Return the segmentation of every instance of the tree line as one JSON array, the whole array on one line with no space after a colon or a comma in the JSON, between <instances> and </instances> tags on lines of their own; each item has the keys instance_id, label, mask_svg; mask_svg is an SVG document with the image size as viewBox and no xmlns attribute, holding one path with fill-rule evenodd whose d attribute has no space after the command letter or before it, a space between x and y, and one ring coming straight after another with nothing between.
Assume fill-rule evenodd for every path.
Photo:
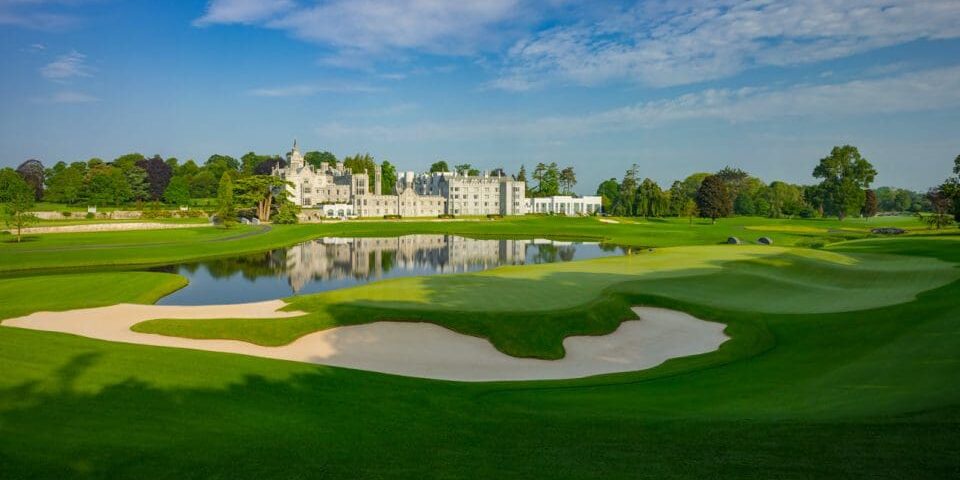
<instances>
[{"instance_id":1,"label":"tree line","mask_svg":"<svg viewBox=\"0 0 960 480\"><path fill-rule=\"evenodd\" d=\"M853 145L833 147L829 155L821 159L811 174L820 182L808 185L798 185L780 181L768 183L738 168L728 167L714 173L696 173L674 182L666 190L649 178L640 179L639 167L635 164L628 169L621 180L611 178L598 185L597 195L602 196L603 210L611 215L626 216L657 217L669 216L709 218L713 220L731 215L810 218L830 216L843 219L849 216L873 217L880 212L934 212L950 208L960 221L960 162L955 169L955 175L941 186L924 194L890 187L869 189L877 173L874 167Z\"/></svg>"}]
</instances>

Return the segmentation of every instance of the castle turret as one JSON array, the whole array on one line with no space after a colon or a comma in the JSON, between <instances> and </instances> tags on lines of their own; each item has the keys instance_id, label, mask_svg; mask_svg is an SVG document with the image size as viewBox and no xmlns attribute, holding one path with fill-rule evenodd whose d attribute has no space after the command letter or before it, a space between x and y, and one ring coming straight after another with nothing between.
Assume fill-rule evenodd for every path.
<instances>
[{"instance_id":1,"label":"castle turret","mask_svg":"<svg viewBox=\"0 0 960 480\"><path fill-rule=\"evenodd\" d=\"M291 151L287 153L287 162L291 169L295 170L299 170L303 168L305 163L304 158L300 152L299 152L296 139L294 139L293 147Z\"/></svg>"}]
</instances>

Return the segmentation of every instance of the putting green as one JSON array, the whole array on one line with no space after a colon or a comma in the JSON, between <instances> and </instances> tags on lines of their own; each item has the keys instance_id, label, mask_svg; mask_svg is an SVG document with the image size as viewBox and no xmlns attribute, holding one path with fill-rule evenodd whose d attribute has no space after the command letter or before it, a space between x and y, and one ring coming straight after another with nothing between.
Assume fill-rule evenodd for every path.
<instances>
[{"instance_id":1,"label":"putting green","mask_svg":"<svg viewBox=\"0 0 960 480\"><path fill-rule=\"evenodd\" d=\"M908 302L921 292L940 287L960 277L960 271L950 263L935 259L878 254L850 254L794 248L725 245L665 248L629 256L540 265L503 267L478 273L393 279L352 288L288 298L288 310L308 312L306 316L278 319L220 319L216 320L156 319L134 325L136 332L193 338L241 340L260 345L284 345L312 332L340 326L387 320L429 321L462 333L489 338L500 351L520 357L559 358L563 356L562 340L569 335L611 333L620 321L631 317L625 308L635 297L657 296L729 310L762 313L810 314L859 310ZM502 327L507 318L511 326Z\"/></svg>"}]
</instances>

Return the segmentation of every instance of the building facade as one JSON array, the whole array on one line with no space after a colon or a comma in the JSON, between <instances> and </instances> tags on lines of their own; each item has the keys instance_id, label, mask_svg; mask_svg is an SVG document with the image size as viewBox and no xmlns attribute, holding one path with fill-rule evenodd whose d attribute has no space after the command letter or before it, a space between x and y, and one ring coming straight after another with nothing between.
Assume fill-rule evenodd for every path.
<instances>
[{"instance_id":1,"label":"building facade","mask_svg":"<svg viewBox=\"0 0 960 480\"><path fill-rule=\"evenodd\" d=\"M417 175L412 172L405 172L398 180L398 189L411 189L419 195L438 195L446 199L445 214L454 215L522 215L527 213L525 182L515 180L511 177L486 175L478 176L461 175L455 172L436 172Z\"/></svg>"},{"instance_id":2,"label":"building facade","mask_svg":"<svg viewBox=\"0 0 960 480\"><path fill-rule=\"evenodd\" d=\"M375 168L373 185L369 185L369 177L367 172L353 172L340 161L332 165L323 161L318 168L306 162L298 149L295 141L292 150L286 154L286 166L274 167L272 174L288 182L287 189L290 198L297 205L306 208L312 208L327 204L354 204L354 198L370 194L379 195L381 191L381 170L379 165Z\"/></svg>"},{"instance_id":3,"label":"building facade","mask_svg":"<svg viewBox=\"0 0 960 480\"><path fill-rule=\"evenodd\" d=\"M600 196L586 196L582 197L562 196L553 196L549 197L538 197L526 199L528 213L544 214L573 215L587 216L601 213L602 209L602 202Z\"/></svg>"},{"instance_id":4,"label":"building facade","mask_svg":"<svg viewBox=\"0 0 960 480\"><path fill-rule=\"evenodd\" d=\"M295 141L293 147L286 155L286 165L274 167L272 174L288 182L287 190L292 201L297 205L316 212L303 212L304 219L339 217L378 217L398 215L404 217L435 217L439 215L469 216L474 215L520 215L531 213L574 215L592 215L600 212L600 196L582 197L560 196L526 199L526 184L509 176L484 174L478 176L462 175L455 172L437 172L420 174L405 172L399 177L395 186L396 194L385 194L381 191L382 173L380 166L376 165L371 186L368 172L354 172L340 161L333 164L325 162L316 167L306 162Z\"/></svg>"}]
</instances>

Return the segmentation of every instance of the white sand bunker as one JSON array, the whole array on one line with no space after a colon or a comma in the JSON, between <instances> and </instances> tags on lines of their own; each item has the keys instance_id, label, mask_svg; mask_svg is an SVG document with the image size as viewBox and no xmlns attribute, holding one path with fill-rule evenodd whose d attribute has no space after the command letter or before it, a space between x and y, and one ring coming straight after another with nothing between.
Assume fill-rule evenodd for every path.
<instances>
[{"instance_id":1,"label":"white sand bunker","mask_svg":"<svg viewBox=\"0 0 960 480\"><path fill-rule=\"evenodd\" d=\"M530 380L577 378L601 374L641 370L656 366L669 359L714 351L729 338L723 332L724 324L703 321L681 312L659 308L637 307L633 309L640 319L625 321L614 333L603 336L578 336L565 339L566 356L559 360L520 359L500 353L487 340L460 334L439 326L427 323L379 322L363 325L339 327L306 335L285 346L267 347L240 341L191 339L133 332L131 326L145 320L161 318L199 319L212 318L273 318L297 316L303 312L278 312L286 303L278 300L250 304L215 306L167 306L123 304L107 307L57 312L40 312L3 322L4 326L69 333L97 339L149 345L224 352L350 368L422 378L465 381Z\"/></svg>"}]
</instances>

